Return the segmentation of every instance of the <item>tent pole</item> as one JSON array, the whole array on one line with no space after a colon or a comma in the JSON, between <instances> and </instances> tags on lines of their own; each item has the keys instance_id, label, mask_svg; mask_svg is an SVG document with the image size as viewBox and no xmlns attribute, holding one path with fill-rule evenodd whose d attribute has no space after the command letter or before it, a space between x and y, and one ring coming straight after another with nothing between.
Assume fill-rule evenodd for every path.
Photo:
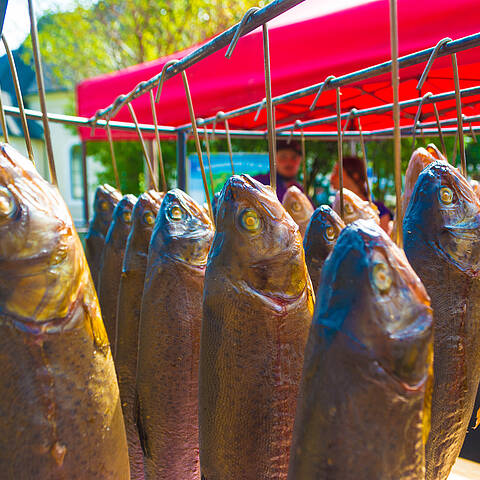
<instances>
[{"instance_id":1,"label":"tent pole","mask_svg":"<svg viewBox=\"0 0 480 480\"><path fill-rule=\"evenodd\" d=\"M182 190L186 192L186 157L187 151L186 138L186 134L184 130L178 130L177 133L177 187Z\"/></svg>"}]
</instances>

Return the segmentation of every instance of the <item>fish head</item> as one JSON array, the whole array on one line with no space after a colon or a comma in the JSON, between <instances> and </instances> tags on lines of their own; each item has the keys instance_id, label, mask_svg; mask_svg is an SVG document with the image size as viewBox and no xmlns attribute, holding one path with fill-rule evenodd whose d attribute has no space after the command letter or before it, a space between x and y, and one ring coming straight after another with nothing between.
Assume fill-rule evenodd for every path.
<instances>
[{"instance_id":1,"label":"fish head","mask_svg":"<svg viewBox=\"0 0 480 480\"><path fill-rule=\"evenodd\" d=\"M327 205L322 205L314 211L314 212L307 228L304 240L304 248L306 253L310 258L322 261L326 258L333 248L339 235L345 224L334 210Z\"/></svg>"},{"instance_id":2,"label":"fish head","mask_svg":"<svg viewBox=\"0 0 480 480\"><path fill-rule=\"evenodd\" d=\"M132 229L134 229L138 232L147 232L148 235L152 233L156 217L163 199L165 197L165 193L153 190L149 190L139 196L137 202L136 202L132 212Z\"/></svg>"},{"instance_id":3,"label":"fish head","mask_svg":"<svg viewBox=\"0 0 480 480\"><path fill-rule=\"evenodd\" d=\"M429 298L423 285L409 264L402 250L397 247L380 227L372 221L358 220L342 230L333 251L323 267L321 284L318 295L314 322L323 326L327 338L342 333L347 337L353 350L373 361L376 366L403 384L412 387L426 381L432 357L432 317Z\"/></svg>"},{"instance_id":4,"label":"fish head","mask_svg":"<svg viewBox=\"0 0 480 480\"><path fill-rule=\"evenodd\" d=\"M287 190L284 196L282 203L285 208L297 224L307 223L310 219L314 210L310 201L304 193L296 186L292 185Z\"/></svg>"},{"instance_id":5,"label":"fish head","mask_svg":"<svg viewBox=\"0 0 480 480\"><path fill-rule=\"evenodd\" d=\"M435 144L431 143L427 145L426 149L435 159L443 161L448 163L448 160L438 148Z\"/></svg>"},{"instance_id":6,"label":"fish head","mask_svg":"<svg viewBox=\"0 0 480 480\"><path fill-rule=\"evenodd\" d=\"M480 272L480 206L479 199L470 185L457 169L449 164L441 161L435 161L425 168L419 176L406 212L404 222L404 233L405 245L417 241L421 244L426 244L441 257L467 275L477 276Z\"/></svg>"},{"instance_id":7,"label":"fish head","mask_svg":"<svg viewBox=\"0 0 480 480\"><path fill-rule=\"evenodd\" d=\"M347 224L359 219L366 219L364 220L373 219L378 225L380 221L377 207L373 203L363 200L353 192L345 188L343 189L344 203L344 216L343 221ZM333 208L338 215L340 215L341 206L340 205L340 192L337 192L333 205Z\"/></svg>"},{"instance_id":8,"label":"fish head","mask_svg":"<svg viewBox=\"0 0 480 480\"><path fill-rule=\"evenodd\" d=\"M56 187L52 186L40 176L31 162L6 144L0 144L0 312L11 316L24 329L49 330L67 317L83 286L90 284L89 272L86 266L83 251L69 212Z\"/></svg>"},{"instance_id":9,"label":"fish head","mask_svg":"<svg viewBox=\"0 0 480 480\"><path fill-rule=\"evenodd\" d=\"M247 175L233 175L226 183L222 191L217 214L217 230L210 254L209 262L219 256L228 268L228 274L232 280L265 295L276 296L295 296L305 289L306 273L302 240L298 226L287 212L272 189Z\"/></svg>"},{"instance_id":10,"label":"fish head","mask_svg":"<svg viewBox=\"0 0 480 480\"><path fill-rule=\"evenodd\" d=\"M113 213L118 203L122 198L121 194L118 190L107 184L105 184L97 187L95 194L93 207L94 211L92 222L95 230L106 235L107 232L113 217Z\"/></svg>"},{"instance_id":11,"label":"fish head","mask_svg":"<svg viewBox=\"0 0 480 480\"><path fill-rule=\"evenodd\" d=\"M207 213L196 201L180 189L173 189L166 194L160 208L156 221L150 247L157 251L160 259L164 254L175 261L195 267L204 267L214 233L214 226Z\"/></svg>"},{"instance_id":12,"label":"fish head","mask_svg":"<svg viewBox=\"0 0 480 480\"><path fill-rule=\"evenodd\" d=\"M105 242L115 247L113 248L124 249L126 238L131 229L132 223L132 212L137 200L135 196L128 193L121 198L114 210L111 223L107 234Z\"/></svg>"}]
</instances>

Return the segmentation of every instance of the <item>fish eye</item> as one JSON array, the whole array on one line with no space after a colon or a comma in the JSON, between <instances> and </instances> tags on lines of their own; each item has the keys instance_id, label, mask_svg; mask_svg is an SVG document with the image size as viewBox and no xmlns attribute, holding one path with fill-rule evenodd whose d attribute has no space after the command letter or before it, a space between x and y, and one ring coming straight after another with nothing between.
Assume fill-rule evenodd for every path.
<instances>
[{"instance_id":1,"label":"fish eye","mask_svg":"<svg viewBox=\"0 0 480 480\"><path fill-rule=\"evenodd\" d=\"M301 210L301 206L299 202L295 201L294 200L291 207L294 212L300 212Z\"/></svg>"},{"instance_id":2,"label":"fish eye","mask_svg":"<svg viewBox=\"0 0 480 480\"><path fill-rule=\"evenodd\" d=\"M8 189L4 187L0 187L0 221L5 220L10 217L14 214L16 208L14 199L12 193Z\"/></svg>"},{"instance_id":3,"label":"fish eye","mask_svg":"<svg viewBox=\"0 0 480 480\"><path fill-rule=\"evenodd\" d=\"M109 203L107 201L103 200L104 201L101 201L99 205L100 209L100 210L105 211L109 210Z\"/></svg>"},{"instance_id":4,"label":"fish eye","mask_svg":"<svg viewBox=\"0 0 480 480\"><path fill-rule=\"evenodd\" d=\"M124 211L122 214L122 218L125 223L130 223L131 221L131 216L132 216L130 211Z\"/></svg>"},{"instance_id":5,"label":"fish eye","mask_svg":"<svg viewBox=\"0 0 480 480\"><path fill-rule=\"evenodd\" d=\"M155 221L155 218L152 212L148 211L144 213L143 217L143 221L148 225L153 225Z\"/></svg>"},{"instance_id":6,"label":"fish eye","mask_svg":"<svg viewBox=\"0 0 480 480\"><path fill-rule=\"evenodd\" d=\"M372 272L373 281L378 290L382 293L387 293L392 285L392 278L390 274L388 266L384 263L380 262L374 265Z\"/></svg>"},{"instance_id":7,"label":"fish eye","mask_svg":"<svg viewBox=\"0 0 480 480\"><path fill-rule=\"evenodd\" d=\"M439 192L439 196L442 203L446 205L448 205L452 203L454 194L453 195L453 190L448 187L441 187Z\"/></svg>"},{"instance_id":8,"label":"fish eye","mask_svg":"<svg viewBox=\"0 0 480 480\"><path fill-rule=\"evenodd\" d=\"M336 237L336 233L334 227L330 226L328 226L325 231L325 236L328 241L333 241Z\"/></svg>"},{"instance_id":9,"label":"fish eye","mask_svg":"<svg viewBox=\"0 0 480 480\"><path fill-rule=\"evenodd\" d=\"M346 202L344 206L345 212L345 213L349 214L353 214L354 212L353 206L350 203Z\"/></svg>"},{"instance_id":10,"label":"fish eye","mask_svg":"<svg viewBox=\"0 0 480 480\"><path fill-rule=\"evenodd\" d=\"M260 219L256 211L249 209L245 209L241 215L241 223L242 227L248 231L253 232L259 229L260 225Z\"/></svg>"},{"instance_id":11,"label":"fish eye","mask_svg":"<svg viewBox=\"0 0 480 480\"><path fill-rule=\"evenodd\" d=\"M180 206L176 205L172 205L168 211L168 215L170 219L176 222L180 221L184 218L184 214L183 210Z\"/></svg>"}]
</instances>

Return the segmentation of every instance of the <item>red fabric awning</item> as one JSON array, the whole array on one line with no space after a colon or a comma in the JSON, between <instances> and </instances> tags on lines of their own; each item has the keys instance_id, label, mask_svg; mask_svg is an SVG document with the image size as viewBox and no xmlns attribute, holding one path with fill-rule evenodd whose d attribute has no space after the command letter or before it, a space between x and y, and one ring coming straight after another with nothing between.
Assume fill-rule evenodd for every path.
<instances>
[{"instance_id":1,"label":"red fabric awning","mask_svg":"<svg viewBox=\"0 0 480 480\"><path fill-rule=\"evenodd\" d=\"M318 83L330 75L338 76L390 60L389 4L387 0L369 1L340 11L337 2L306 1L269 22L272 78L272 89L275 96ZM239 40L231 59L227 60L222 49L187 70L196 117L210 117L221 111L226 111L261 101L265 95L262 39L262 31L258 29ZM455 40L476 33L480 30L480 11L477 0L438 0L434 1L398 0L399 33L399 52L401 56L434 46L441 39L448 36ZM176 54L123 70L83 81L77 87L78 115L90 117L98 110L107 106L119 95L131 90L141 81L148 79L159 73L166 62L173 58L181 59L194 48ZM347 111L354 107L359 109L390 103L392 99L390 74L342 88L342 111ZM177 75L164 85L160 102L157 106L158 122L163 125L176 126L190 122L181 76ZM277 126L295 121L328 116L335 113L335 91L326 91L322 95L314 112L307 111L314 96L277 106L276 111ZM443 57L436 60L422 92L440 93L454 90L450 57ZM480 48L475 48L458 54L461 88L480 85ZM420 96L415 87L426 63L401 70L400 101ZM255 123L255 113L229 120L231 129L265 129L266 115L264 109ZM391 113L362 117L362 129L367 130L393 127ZM152 123L149 95L145 95L132 103L140 123ZM463 99L464 115L480 114L480 96ZM455 101L437 104L443 118L455 118ZM81 137L86 140L106 138L103 129L97 129L92 136L90 129L81 128ZM411 125L417 107L402 110L402 125ZM136 138L135 132L112 131L115 139ZM425 105L422 111L424 120L433 120L433 106ZM128 109L123 107L114 120L131 121ZM335 130L337 126L333 123L314 128L318 130ZM341 5L359 3L358 0L345 0Z\"/></svg>"}]
</instances>

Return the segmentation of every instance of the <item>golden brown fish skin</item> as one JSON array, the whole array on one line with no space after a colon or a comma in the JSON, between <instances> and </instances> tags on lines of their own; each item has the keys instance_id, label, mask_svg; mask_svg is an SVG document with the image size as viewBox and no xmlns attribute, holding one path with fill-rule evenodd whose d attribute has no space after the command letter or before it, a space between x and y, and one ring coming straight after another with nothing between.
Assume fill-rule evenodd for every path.
<instances>
[{"instance_id":1,"label":"golden brown fish skin","mask_svg":"<svg viewBox=\"0 0 480 480\"><path fill-rule=\"evenodd\" d=\"M142 301L137 378L138 410L139 433L145 455L145 478L168 480L198 480L200 476L198 452L198 370L204 275L207 257L215 229L204 209L181 190L174 189L165 196L158 214L149 248L148 264Z\"/></svg>"},{"instance_id":2,"label":"golden brown fish skin","mask_svg":"<svg viewBox=\"0 0 480 480\"><path fill-rule=\"evenodd\" d=\"M85 251L91 274L95 287L98 285L98 276L100 267L101 259L107 233L112 220L113 212L118 202L121 200L122 196L120 192L107 184L98 187L95 193L94 204L94 214L92 220L89 225L89 229L85 239Z\"/></svg>"},{"instance_id":3,"label":"golden brown fish skin","mask_svg":"<svg viewBox=\"0 0 480 480\"><path fill-rule=\"evenodd\" d=\"M443 162L436 161L423 170L417 181L403 222L404 244L405 252L412 266L420 277L431 298L434 315L434 384L432 402L432 428L426 447L426 480L444 480L448 475L460 451L472 412L480 376L480 270L480 204L473 190L457 169Z\"/></svg>"},{"instance_id":4,"label":"golden brown fish skin","mask_svg":"<svg viewBox=\"0 0 480 480\"><path fill-rule=\"evenodd\" d=\"M140 443L135 419L137 351L141 304L148 256L148 248L155 219L165 194L150 190L139 197L133 210L132 217L132 227L127 241L118 296L115 363L129 448L130 472L132 480L138 480L143 479L143 454Z\"/></svg>"},{"instance_id":5,"label":"golden brown fish skin","mask_svg":"<svg viewBox=\"0 0 480 480\"><path fill-rule=\"evenodd\" d=\"M321 205L313 214L306 231L303 243L306 262L309 274L312 281L314 292L317 292L320 281L321 272L324 262L332 250L341 231L345 227L344 223L334 210L327 205Z\"/></svg>"},{"instance_id":6,"label":"golden brown fish skin","mask_svg":"<svg viewBox=\"0 0 480 480\"><path fill-rule=\"evenodd\" d=\"M287 212L288 212L299 227L303 239L305 237L305 233L311 217L314 211L314 209L308 197L296 186L292 185L287 190L284 196L282 203Z\"/></svg>"},{"instance_id":7,"label":"golden brown fish skin","mask_svg":"<svg viewBox=\"0 0 480 480\"><path fill-rule=\"evenodd\" d=\"M132 211L137 199L135 196L129 194L124 196L117 205L114 211L111 224L105 240L105 244L102 255L97 288L98 294L98 298L104 323L106 329L112 352L115 352L116 327L117 323L117 310L118 296L124 255L128 237L131 229L131 223Z\"/></svg>"},{"instance_id":8,"label":"golden brown fish skin","mask_svg":"<svg viewBox=\"0 0 480 480\"><path fill-rule=\"evenodd\" d=\"M247 175L230 177L223 190L217 214L217 230L208 259L205 282L200 357L199 409L200 445L200 458L202 478L206 480L284 480L287 474L288 460L298 387L300 381L304 350L313 311L314 296L305 263L301 236L298 227L282 206L270 187L261 184Z\"/></svg>"},{"instance_id":9,"label":"golden brown fish skin","mask_svg":"<svg viewBox=\"0 0 480 480\"><path fill-rule=\"evenodd\" d=\"M61 480L129 480L128 453L114 366L94 289L82 247L68 210L57 189L42 179L31 163L8 145L0 144L0 360L3 370L0 380L0 465L2 480L38 479Z\"/></svg>"},{"instance_id":10,"label":"golden brown fish skin","mask_svg":"<svg viewBox=\"0 0 480 480\"><path fill-rule=\"evenodd\" d=\"M424 288L403 254L375 222L360 220L349 225L342 231L332 252L325 263L306 351L301 389L299 393L288 479L296 480L419 480L424 478L424 407L427 385L430 379L433 344L432 316L428 297Z\"/></svg>"},{"instance_id":11,"label":"golden brown fish skin","mask_svg":"<svg viewBox=\"0 0 480 480\"><path fill-rule=\"evenodd\" d=\"M343 220L346 225L360 219L368 220L370 219L375 221L375 223L380 224L380 221L377 207L373 203L363 200L357 195L344 187L343 191L344 199L344 216ZM337 192L332 208L339 215L341 215L340 210L340 193Z\"/></svg>"}]
</instances>

